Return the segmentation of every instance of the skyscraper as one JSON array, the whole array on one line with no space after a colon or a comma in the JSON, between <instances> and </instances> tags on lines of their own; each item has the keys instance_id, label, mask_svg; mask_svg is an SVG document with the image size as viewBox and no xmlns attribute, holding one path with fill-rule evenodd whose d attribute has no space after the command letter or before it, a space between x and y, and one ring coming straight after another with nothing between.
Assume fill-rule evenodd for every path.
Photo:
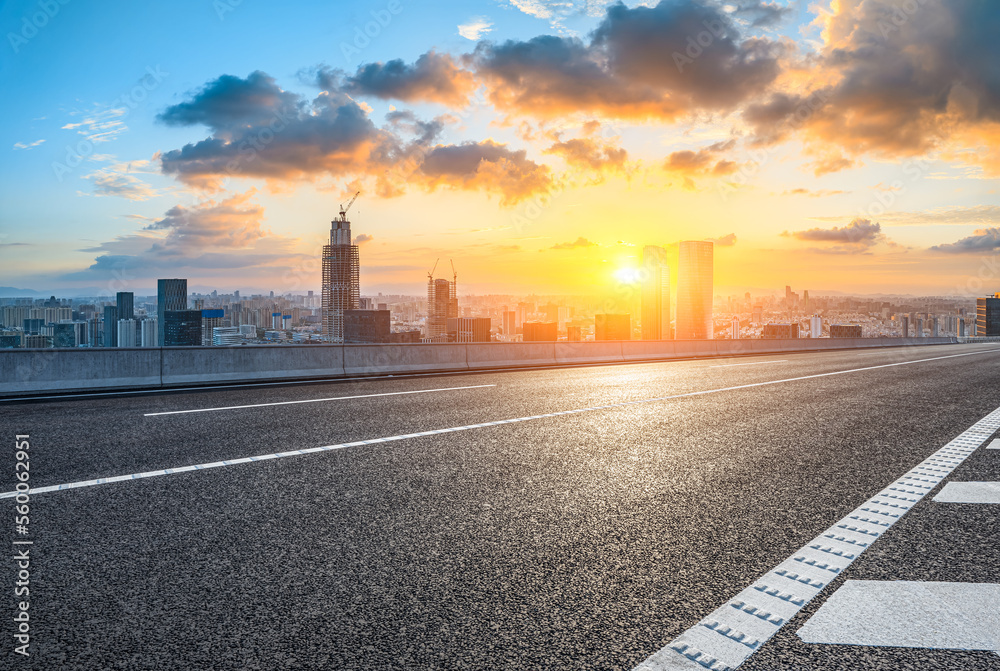
<instances>
[{"instance_id":1,"label":"skyscraper","mask_svg":"<svg viewBox=\"0 0 1000 671\"><path fill-rule=\"evenodd\" d=\"M118 320L129 320L134 319L134 296L133 292L117 292L116 298L117 316Z\"/></svg>"},{"instance_id":2,"label":"skyscraper","mask_svg":"<svg viewBox=\"0 0 1000 671\"><path fill-rule=\"evenodd\" d=\"M157 346L165 346L174 344L167 341L165 333L166 327L166 312L187 310L187 279L157 279Z\"/></svg>"},{"instance_id":3,"label":"skyscraper","mask_svg":"<svg viewBox=\"0 0 1000 671\"><path fill-rule=\"evenodd\" d=\"M677 311L675 338L680 339L713 339L712 303L713 299L713 243L709 241L682 241L679 245L679 253Z\"/></svg>"},{"instance_id":4,"label":"skyscraper","mask_svg":"<svg viewBox=\"0 0 1000 671\"><path fill-rule=\"evenodd\" d=\"M987 297L977 298L977 312L974 335L979 337L1000 335L1000 292L993 296Z\"/></svg>"},{"instance_id":5,"label":"skyscraper","mask_svg":"<svg viewBox=\"0 0 1000 671\"><path fill-rule=\"evenodd\" d=\"M426 332L426 338L446 338L448 330L448 319L458 318L457 282L429 277L428 282Z\"/></svg>"},{"instance_id":6,"label":"skyscraper","mask_svg":"<svg viewBox=\"0 0 1000 671\"><path fill-rule=\"evenodd\" d=\"M641 327L643 340L654 340L671 339L670 321L670 277L665 248L650 245L644 247L642 252L643 276L641 299Z\"/></svg>"},{"instance_id":7,"label":"skyscraper","mask_svg":"<svg viewBox=\"0 0 1000 671\"><path fill-rule=\"evenodd\" d=\"M103 341L102 343L104 347L118 347L117 332L117 306L104 306L103 311Z\"/></svg>"},{"instance_id":8,"label":"skyscraper","mask_svg":"<svg viewBox=\"0 0 1000 671\"><path fill-rule=\"evenodd\" d=\"M359 256L358 247L352 244L350 224L344 207L331 223L330 242L323 247L322 280L322 329L323 339L329 342L344 343L344 311L359 309L360 296L359 277Z\"/></svg>"}]
</instances>

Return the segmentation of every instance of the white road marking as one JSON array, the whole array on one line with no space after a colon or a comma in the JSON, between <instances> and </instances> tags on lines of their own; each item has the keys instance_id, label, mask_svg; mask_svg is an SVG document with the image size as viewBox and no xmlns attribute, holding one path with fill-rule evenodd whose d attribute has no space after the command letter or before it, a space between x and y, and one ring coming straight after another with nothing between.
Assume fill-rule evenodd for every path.
<instances>
[{"instance_id":1,"label":"white road marking","mask_svg":"<svg viewBox=\"0 0 1000 671\"><path fill-rule=\"evenodd\" d=\"M869 581L847 580L797 632L799 637L807 643L969 650L1000 650L1000 584L894 581Z\"/></svg>"},{"instance_id":2,"label":"white road marking","mask_svg":"<svg viewBox=\"0 0 1000 671\"><path fill-rule=\"evenodd\" d=\"M193 471L224 466L243 464L262 460L289 457L357 446L388 442L515 423L602 410L613 409L668 400L744 389L891 367L1000 351L1000 348L978 352L949 355L914 361L903 362L768 381L715 389L684 393L661 397L628 401L611 404L475 424L352 442L228 460L139 473L101 478L64 484L32 488L28 494L36 494L62 490ZM0 498L10 498L17 495L16 491L0 493ZM986 437L982 437L977 447Z\"/></svg>"},{"instance_id":3,"label":"white road marking","mask_svg":"<svg viewBox=\"0 0 1000 671\"><path fill-rule=\"evenodd\" d=\"M775 360L771 361L755 362L747 363L729 364L715 365L707 366L711 368L723 367L742 366L761 365L777 363L782 362L787 362L787 360Z\"/></svg>"},{"instance_id":4,"label":"white road marking","mask_svg":"<svg viewBox=\"0 0 1000 671\"><path fill-rule=\"evenodd\" d=\"M414 394L462 390L492 387L496 384L486 384L449 388L439 388L359 395L277 402L195 409L148 413L144 413L145 417L205 412L263 407L332 401Z\"/></svg>"},{"instance_id":5,"label":"white road marking","mask_svg":"<svg viewBox=\"0 0 1000 671\"><path fill-rule=\"evenodd\" d=\"M634 671L723 671L739 667L802 608L845 569L868 547L980 446L1000 427L1000 407L992 412L824 532L726 603L637 666Z\"/></svg>"},{"instance_id":6,"label":"white road marking","mask_svg":"<svg viewBox=\"0 0 1000 671\"><path fill-rule=\"evenodd\" d=\"M953 482L947 482L940 492L933 497L933 501L943 503L996 504L1000 504L1000 482Z\"/></svg>"},{"instance_id":7,"label":"white road marking","mask_svg":"<svg viewBox=\"0 0 1000 671\"><path fill-rule=\"evenodd\" d=\"M987 445L986 449L995 450L1000 449L1000 439L995 439L988 445Z\"/></svg>"}]
</instances>

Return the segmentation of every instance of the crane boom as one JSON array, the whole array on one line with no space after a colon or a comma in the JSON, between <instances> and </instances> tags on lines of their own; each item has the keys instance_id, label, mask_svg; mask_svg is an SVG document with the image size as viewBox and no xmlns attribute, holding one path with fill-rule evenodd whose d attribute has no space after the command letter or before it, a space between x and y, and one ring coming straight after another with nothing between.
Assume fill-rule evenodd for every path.
<instances>
[{"instance_id":1,"label":"crane boom","mask_svg":"<svg viewBox=\"0 0 1000 671\"><path fill-rule=\"evenodd\" d=\"M433 266L431 271L427 274L429 279L433 279L433 274L440 259L438 258L435 262L434 266Z\"/></svg>"},{"instance_id":2,"label":"crane boom","mask_svg":"<svg viewBox=\"0 0 1000 671\"><path fill-rule=\"evenodd\" d=\"M357 191L351 199L346 206L341 205L340 215L341 217L341 221L345 220L347 212L351 207L354 203L360 194L360 191Z\"/></svg>"}]
</instances>

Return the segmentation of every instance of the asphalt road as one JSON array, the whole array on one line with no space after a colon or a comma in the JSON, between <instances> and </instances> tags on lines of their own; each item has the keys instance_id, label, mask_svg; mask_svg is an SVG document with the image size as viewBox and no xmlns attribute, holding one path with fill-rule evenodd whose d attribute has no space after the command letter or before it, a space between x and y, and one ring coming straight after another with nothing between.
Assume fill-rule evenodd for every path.
<instances>
[{"instance_id":1,"label":"asphalt road","mask_svg":"<svg viewBox=\"0 0 1000 671\"><path fill-rule=\"evenodd\" d=\"M0 499L10 509L8 539L31 538L31 657L17 656L10 617L3 629L0 669L631 669L892 481L1000 405L1000 346L958 345L474 374L0 404L0 419L9 449L0 452L0 491L14 490L13 435L30 433L30 484L40 487L444 429L457 430L306 454L32 495L29 536L14 535L14 500ZM851 566L843 579L941 580L1000 583L995 507L939 506L926 498ZM747 669L999 669L995 653L805 644L795 632L838 585L831 585L740 668ZM953 475L961 479L1000 480L1000 454L977 451ZM15 614L15 562L0 562L0 613ZM524 421L474 428L470 426L512 418ZM524 419L569 410L582 412Z\"/></svg>"}]
</instances>

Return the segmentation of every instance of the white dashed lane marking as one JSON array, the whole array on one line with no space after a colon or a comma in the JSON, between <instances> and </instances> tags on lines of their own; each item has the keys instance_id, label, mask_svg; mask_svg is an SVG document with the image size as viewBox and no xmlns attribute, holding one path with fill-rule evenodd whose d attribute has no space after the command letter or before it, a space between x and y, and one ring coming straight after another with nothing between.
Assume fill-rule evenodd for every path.
<instances>
[{"instance_id":1,"label":"white dashed lane marking","mask_svg":"<svg viewBox=\"0 0 1000 671\"><path fill-rule=\"evenodd\" d=\"M839 575L868 547L1000 428L1000 407L954 439L820 535L716 610L637 666L634 671L726 671L740 666L829 583Z\"/></svg>"},{"instance_id":2,"label":"white dashed lane marking","mask_svg":"<svg viewBox=\"0 0 1000 671\"><path fill-rule=\"evenodd\" d=\"M996 504L1000 504L1000 482L948 482L932 500L941 503Z\"/></svg>"},{"instance_id":3,"label":"white dashed lane marking","mask_svg":"<svg viewBox=\"0 0 1000 671\"><path fill-rule=\"evenodd\" d=\"M145 413L145 417L230 410L310 403L347 400L391 396L430 393L474 389L480 388L495 387L495 384L488 384L448 388L438 388L359 395L288 401L231 406Z\"/></svg>"},{"instance_id":4,"label":"white dashed lane marking","mask_svg":"<svg viewBox=\"0 0 1000 671\"><path fill-rule=\"evenodd\" d=\"M1000 650L1000 585L991 584L937 582L847 580L796 633L806 643L969 650Z\"/></svg>"}]
</instances>

